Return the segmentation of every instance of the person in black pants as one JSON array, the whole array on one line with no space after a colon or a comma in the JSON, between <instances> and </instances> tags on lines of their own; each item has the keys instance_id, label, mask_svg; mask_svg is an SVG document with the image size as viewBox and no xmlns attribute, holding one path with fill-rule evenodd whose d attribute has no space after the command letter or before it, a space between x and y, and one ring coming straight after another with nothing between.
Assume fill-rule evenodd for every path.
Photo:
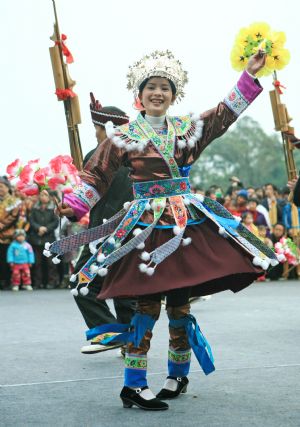
<instances>
[{"instance_id":1,"label":"person in black pants","mask_svg":"<svg viewBox=\"0 0 300 427\"><path fill-rule=\"evenodd\" d=\"M103 324L114 323L130 323L132 317L135 312L136 306L136 300L127 298L113 298L116 318L111 311L105 300L97 300L97 295L100 291L103 279L97 275L91 284L89 294L86 296L79 295L74 297L78 307L87 325L90 329ZM122 167L118 172L115 177L108 192L94 207L90 213L89 229L102 224L105 218L109 218L122 209L124 203L133 199L132 189L132 185L128 175L130 170L126 167ZM124 112L115 107L102 107L91 93L91 102L90 106L92 119L96 132L96 137L99 144L106 139L105 122L112 121L115 126L127 123L129 119ZM81 352L85 354L90 354L112 349L121 346L121 343L115 343L111 345L105 345L101 344L102 339L112 334L105 334L105 336L101 335L93 339L90 345L83 346ZM91 253L88 245L86 245L76 265L74 273L77 273L81 268L91 257ZM86 154L83 164L85 165L93 155L95 149Z\"/></svg>"}]
</instances>

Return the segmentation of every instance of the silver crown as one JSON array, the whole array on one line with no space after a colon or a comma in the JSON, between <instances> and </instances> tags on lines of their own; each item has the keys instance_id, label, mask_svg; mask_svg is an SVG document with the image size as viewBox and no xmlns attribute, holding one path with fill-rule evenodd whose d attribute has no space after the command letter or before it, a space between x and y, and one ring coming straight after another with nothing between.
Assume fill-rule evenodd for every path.
<instances>
[{"instance_id":1,"label":"silver crown","mask_svg":"<svg viewBox=\"0 0 300 427\"><path fill-rule=\"evenodd\" d=\"M184 93L183 89L185 84L188 82L187 73L182 67L182 65L169 50L164 51L153 51L150 55L146 55L140 60L129 67L129 71L127 75L128 81L127 87L129 90L133 90L135 97L137 97L141 83L146 79L152 77L164 77L170 80L174 83L176 90L176 96L178 100L182 99L184 97Z\"/></svg>"}]
</instances>

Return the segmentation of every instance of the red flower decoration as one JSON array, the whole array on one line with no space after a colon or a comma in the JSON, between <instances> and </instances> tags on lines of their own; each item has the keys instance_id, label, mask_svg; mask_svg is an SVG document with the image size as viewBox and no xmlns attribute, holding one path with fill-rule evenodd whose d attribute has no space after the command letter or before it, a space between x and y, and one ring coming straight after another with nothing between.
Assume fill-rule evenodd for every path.
<instances>
[{"instance_id":1,"label":"red flower decoration","mask_svg":"<svg viewBox=\"0 0 300 427\"><path fill-rule=\"evenodd\" d=\"M57 88L55 92L59 100L65 100L71 97L72 98L76 96L76 94L69 88L65 89L61 89Z\"/></svg>"},{"instance_id":2,"label":"red flower decoration","mask_svg":"<svg viewBox=\"0 0 300 427\"><path fill-rule=\"evenodd\" d=\"M20 173L19 178L24 184L32 184L33 182L33 177L35 172L33 166L29 164L26 164Z\"/></svg>"},{"instance_id":3,"label":"red flower decoration","mask_svg":"<svg viewBox=\"0 0 300 427\"><path fill-rule=\"evenodd\" d=\"M126 235L126 231L123 229L118 230L115 234L117 236L115 237L121 238Z\"/></svg>"},{"instance_id":4,"label":"red flower decoration","mask_svg":"<svg viewBox=\"0 0 300 427\"><path fill-rule=\"evenodd\" d=\"M85 194L88 199L94 198L93 197L93 192L91 190L87 190Z\"/></svg>"},{"instance_id":5,"label":"red flower decoration","mask_svg":"<svg viewBox=\"0 0 300 427\"><path fill-rule=\"evenodd\" d=\"M185 190L187 189L187 184L185 182L181 182L180 185L180 189L184 191Z\"/></svg>"},{"instance_id":6,"label":"red flower decoration","mask_svg":"<svg viewBox=\"0 0 300 427\"><path fill-rule=\"evenodd\" d=\"M50 169L49 167L45 167L38 170L34 173L33 179L36 184L40 186L45 186L47 177L48 176L50 175Z\"/></svg>"},{"instance_id":7,"label":"red flower decoration","mask_svg":"<svg viewBox=\"0 0 300 427\"><path fill-rule=\"evenodd\" d=\"M9 179L11 179L17 176L18 176L21 171L22 164L21 163L20 159L16 159L16 160L7 166L6 171L9 176Z\"/></svg>"}]
</instances>

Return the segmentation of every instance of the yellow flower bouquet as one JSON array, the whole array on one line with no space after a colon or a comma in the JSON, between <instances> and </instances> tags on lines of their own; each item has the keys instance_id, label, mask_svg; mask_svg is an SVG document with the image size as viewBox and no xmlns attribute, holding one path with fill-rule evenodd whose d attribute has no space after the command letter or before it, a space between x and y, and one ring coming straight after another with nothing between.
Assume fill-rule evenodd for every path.
<instances>
[{"instance_id":1,"label":"yellow flower bouquet","mask_svg":"<svg viewBox=\"0 0 300 427\"><path fill-rule=\"evenodd\" d=\"M285 32L279 32L272 30L267 23L260 22L258 23L254 23L247 27L240 30L236 37L231 53L231 60L232 66L235 70L240 71L245 70L249 57L254 54L259 50L263 50L266 54L266 64L264 68L257 73L257 77L270 75L273 71L283 69L288 63L290 59L290 52L284 47L286 40Z\"/></svg>"}]
</instances>

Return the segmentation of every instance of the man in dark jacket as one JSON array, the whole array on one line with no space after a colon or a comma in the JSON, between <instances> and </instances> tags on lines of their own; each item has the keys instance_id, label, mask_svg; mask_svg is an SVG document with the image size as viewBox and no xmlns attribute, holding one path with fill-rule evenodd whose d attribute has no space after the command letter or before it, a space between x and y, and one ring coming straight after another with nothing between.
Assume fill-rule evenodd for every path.
<instances>
[{"instance_id":1,"label":"man in dark jacket","mask_svg":"<svg viewBox=\"0 0 300 427\"><path fill-rule=\"evenodd\" d=\"M111 312L106 302L102 300L97 300L96 297L100 290L103 278L96 276L89 288L90 290L88 296L83 296L80 294L74 298L79 308L88 327L91 328L104 324L113 323L130 323L132 317L135 312L135 300L124 298L116 298L113 300L116 313L116 318ZM124 202L133 200L132 185L128 175L130 170L126 167L121 167L117 173L108 191L94 207L90 213L90 219L89 228L95 227L102 224L104 219L108 219L123 208ZM91 102L90 106L92 119L96 132L96 137L99 144L106 139L105 122L112 121L115 126L127 123L129 119L124 112L115 107L102 107L91 93ZM105 345L101 344L102 336L97 336L89 345L82 347L81 351L85 354L95 353L107 350L121 346L121 344ZM88 244L86 245L77 263L74 273L78 272L91 256ZM96 148L86 155L84 162L84 166L92 156Z\"/></svg>"},{"instance_id":2,"label":"man in dark jacket","mask_svg":"<svg viewBox=\"0 0 300 427\"><path fill-rule=\"evenodd\" d=\"M56 265L53 264L50 258L46 258L43 254L44 246L46 242L50 242L55 240L55 236L54 232L58 225L58 218L54 212L55 206L49 195L46 191L40 193L38 202L32 208L29 218L30 228L28 234L28 240L32 246L35 254L36 260L33 271L33 286L36 288L41 288L52 289L57 287L59 279L58 278L58 271Z\"/></svg>"}]
</instances>

